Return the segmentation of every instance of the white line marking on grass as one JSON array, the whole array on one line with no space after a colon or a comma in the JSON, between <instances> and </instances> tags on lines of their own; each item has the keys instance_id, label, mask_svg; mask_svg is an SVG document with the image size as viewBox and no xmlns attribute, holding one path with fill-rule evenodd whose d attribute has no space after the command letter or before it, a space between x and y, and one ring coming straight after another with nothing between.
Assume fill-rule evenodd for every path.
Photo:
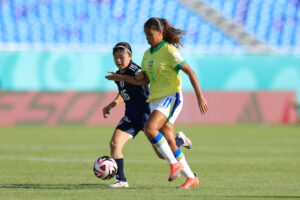
<instances>
[{"instance_id":1,"label":"white line marking on grass","mask_svg":"<svg viewBox=\"0 0 300 200\"><path fill-rule=\"evenodd\" d=\"M0 148L0 150L4 150L8 151L15 150L33 150L31 151L40 150L47 150L51 151L55 150L55 151L59 150L68 151L72 151L81 150L79 151L86 150L97 150L102 149L101 146L86 146L78 145L60 146L42 145L1 145Z\"/></svg>"},{"instance_id":2,"label":"white line marking on grass","mask_svg":"<svg viewBox=\"0 0 300 200\"><path fill-rule=\"evenodd\" d=\"M65 159L50 158L44 157L23 157L5 156L0 156L0 160L10 160L17 161L15 160L22 161L30 161L47 162L58 162L65 163L69 162L84 163L89 163L93 162L93 160L83 159L69 159L71 158Z\"/></svg>"},{"instance_id":3,"label":"white line marking on grass","mask_svg":"<svg viewBox=\"0 0 300 200\"><path fill-rule=\"evenodd\" d=\"M64 163L68 163L72 162L77 163L92 163L96 160L92 159L81 159L73 158L75 159L66 158L68 159L63 158L57 159L59 158L40 157L24 156L25 157L11 156L0 156L0 162L1 160L10 161L27 161L46 162L51 162ZM126 160L127 163L155 163L164 162L159 159L153 161L150 157L149 160Z\"/></svg>"}]
</instances>

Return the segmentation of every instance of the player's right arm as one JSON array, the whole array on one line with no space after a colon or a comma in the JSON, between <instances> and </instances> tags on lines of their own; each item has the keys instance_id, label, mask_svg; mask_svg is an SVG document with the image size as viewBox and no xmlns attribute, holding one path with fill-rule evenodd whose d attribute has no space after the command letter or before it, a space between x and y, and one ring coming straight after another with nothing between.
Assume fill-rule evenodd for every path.
<instances>
[{"instance_id":1,"label":"player's right arm","mask_svg":"<svg viewBox=\"0 0 300 200\"><path fill-rule=\"evenodd\" d=\"M126 75L118 74L109 71L110 75L105 76L106 79L116 81L124 81L131 84L136 85L144 85L144 86L148 85L150 81L149 82L148 76L144 75L142 72L138 72L136 76L137 77ZM141 73L141 77L140 75Z\"/></svg>"},{"instance_id":2,"label":"player's right arm","mask_svg":"<svg viewBox=\"0 0 300 200\"><path fill-rule=\"evenodd\" d=\"M118 95L116 97L111 103L104 107L102 111L103 111L103 117L106 118L108 117L106 116L110 114L110 110L120 104L124 102L124 101L121 95L120 94L119 92Z\"/></svg>"}]
</instances>

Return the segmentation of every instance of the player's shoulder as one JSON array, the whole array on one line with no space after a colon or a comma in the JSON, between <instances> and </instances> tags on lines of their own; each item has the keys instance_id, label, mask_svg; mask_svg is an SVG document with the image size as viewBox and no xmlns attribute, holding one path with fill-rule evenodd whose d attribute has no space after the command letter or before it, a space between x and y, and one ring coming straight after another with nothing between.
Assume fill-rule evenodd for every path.
<instances>
[{"instance_id":1,"label":"player's shoulder","mask_svg":"<svg viewBox=\"0 0 300 200\"><path fill-rule=\"evenodd\" d=\"M171 44L166 42L167 43L166 47L167 49L166 53L167 55L172 57L172 60L173 58L176 62L184 60L184 59L181 54L178 48Z\"/></svg>"},{"instance_id":2,"label":"player's shoulder","mask_svg":"<svg viewBox=\"0 0 300 200\"><path fill-rule=\"evenodd\" d=\"M164 46L166 50L167 48L167 51L172 52L179 52L179 49L172 44L171 44L167 42L166 41Z\"/></svg>"},{"instance_id":3,"label":"player's shoulder","mask_svg":"<svg viewBox=\"0 0 300 200\"><path fill-rule=\"evenodd\" d=\"M129 65L128 70L129 70L135 73L141 69L141 67L132 61L131 61Z\"/></svg>"}]
</instances>

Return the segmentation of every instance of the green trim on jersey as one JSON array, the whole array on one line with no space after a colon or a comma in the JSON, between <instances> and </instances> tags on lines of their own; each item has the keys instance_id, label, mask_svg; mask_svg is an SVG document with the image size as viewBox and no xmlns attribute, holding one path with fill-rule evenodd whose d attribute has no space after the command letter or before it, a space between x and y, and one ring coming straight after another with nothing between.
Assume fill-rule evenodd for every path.
<instances>
[{"instance_id":1,"label":"green trim on jersey","mask_svg":"<svg viewBox=\"0 0 300 200\"><path fill-rule=\"evenodd\" d=\"M174 69L178 74L178 72L182 66L183 65L187 62L184 60L176 66L175 65Z\"/></svg>"},{"instance_id":2,"label":"green trim on jersey","mask_svg":"<svg viewBox=\"0 0 300 200\"><path fill-rule=\"evenodd\" d=\"M144 74L147 74L146 71L140 71Z\"/></svg>"},{"instance_id":3,"label":"green trim on jersey","mask_svg":"<svg viewBox=\"0 0 300 200\"><path fill-rule=\"evenodd\" d=\"M151 51L152 46L149 51L151 53L149 54L154 54L156 52L164 45L165 41L166 40L162 40L162 41L157 47L154 51Z\"/></svg>"}]
</instances>

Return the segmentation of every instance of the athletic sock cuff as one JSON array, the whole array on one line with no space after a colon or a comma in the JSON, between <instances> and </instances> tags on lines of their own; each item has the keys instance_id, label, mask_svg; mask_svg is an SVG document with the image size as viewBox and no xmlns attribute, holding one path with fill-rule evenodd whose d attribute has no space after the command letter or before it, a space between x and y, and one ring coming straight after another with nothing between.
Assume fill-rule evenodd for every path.
<instances>
[{"instance_id":1,"label":"athletic sock cuff","mask_svg":"<svg viewBox=\"0 0 300 200\"><path fill-rule=\"evenodd\" d=\"M161 133L158 133L158 134L154 139L150 141L154 146L160 146L165 140L165 139Z\"/></svg>"},{"instance_id":2,"label":"athletic sock cuff","mask_svg":"<svg viewBox=\"0 0 300 200\"><path fill-rule=\"evenodd\" d=\"M184 155L179 147L173 154L174 154L174 156L178 162L180 160L180 158L181 160Z\"/></svg>"}]
</instances>

